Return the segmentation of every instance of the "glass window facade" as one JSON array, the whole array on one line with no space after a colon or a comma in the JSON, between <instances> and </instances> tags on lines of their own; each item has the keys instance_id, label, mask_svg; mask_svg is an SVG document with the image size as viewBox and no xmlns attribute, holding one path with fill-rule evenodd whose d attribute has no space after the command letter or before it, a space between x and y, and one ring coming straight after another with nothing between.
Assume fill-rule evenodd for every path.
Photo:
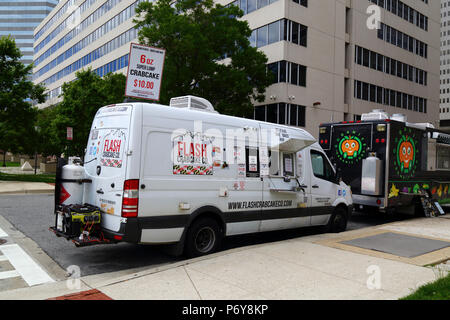
<instances>
[{"instance_id":1,"label":"glass window facade","mask_svg":"<svg viewBox=\"0 0 450 320\"><path fill-rule=\"evenodd\" d=\"M427 99L415 96L390 89L381 87L373 84L366 83L361 81L355 80L354 83L354 98L372 102L388 106L396 107L422 113L427 113Z\"/></svg>"},{"instance_id":2,"label":"glass window facade","mask_svg":"<svg viewBox=\"0 0 450 320\"><path fill-rule=\"evenodd\" d=\"M57 0L29 0L25 1L19 0L11 0L9 1L0 1L0 37L9 35L14 39L22 54L22 62L25 64L30 64L33 60L33 53L32 49L34 40L33 34L35 29L40 23L52 10L56 6L58 2Z\"/></svg>"},{"instance_id":3,"label":"glass window facade","mask_svg":"<svg viewBox=\"0 0 450 320\"><path fill-rule=\"evenodd\" d=\"M131 40L136 39L138 31L134 28L132 28L118 36L101 46L87 54L73 63L44 80L42 84L48 85L66 76L71 74L84 67L103 56L124 45L130 42ZM103 71L96 71L99 75L103 76L103 75L113 71L107 71L110 70L114 70L115 71L121 69L121 63L125 63L125 61L128 66L128 54L126 58L120 57L124 60L117 59L111 62L112 64Z\"/></svg>"},{"instance_id":4,"label":"glass window facade","mask_svg":"<svg viewBox=\"0 0 450 320\"><path fill-rule=\"evenodd\" d=\"M34 73L33 78L36 79L49 71L84 48L102 37L106 34L134 16L136 6L144 0L138 0L102 25L68 49ZM84 20L79 27L70 31L51 47L42 54L36 58L34 62L35 66L39 66L40 63L53 54L66 43L69 41L93 22L90 18L95 12ZM103 7L102 5L96 12Z\"/></svg>"},{"instance_id":5,"label":"glass window facade","mask_svg":"<svg viewBox=\"0 0 450 320\"><path fill-rule=\"evenodd\" d=\"M256 106L254 109L254 119L267 122L278 124L288 125L300 127L305 127L306 120L305 115L306 111L306 107L301 105L292 104L286 103L277 103L268 105Z\"/></svg>"}]
</instances>

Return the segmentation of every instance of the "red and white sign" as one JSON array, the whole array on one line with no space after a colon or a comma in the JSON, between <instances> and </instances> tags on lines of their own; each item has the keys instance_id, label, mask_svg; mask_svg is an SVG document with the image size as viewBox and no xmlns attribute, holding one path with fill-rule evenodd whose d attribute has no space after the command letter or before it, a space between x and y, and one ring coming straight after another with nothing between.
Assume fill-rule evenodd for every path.
<instances>
[{"instance_id":1,"label":"red and white sign","mask_svg":"<svg viewBox=\"0 0 450 320\"><path fill-rule=\"evenodd\" d=\"M182 175L213 175L212 146L211 141L208 137L195 135L189 132L187 132L183 135L178 136L173 139L173 174ZM195 136L193 139L190 137Z\"/></svg>"},{"instance_id":2,"label":"red and white sign","mask_svg":"<svg viewBox=\"0 0 450 320\"><path fill-rule=\"evenodd\" d=\"M69 198L70 198L71 194L65 189L63 185L61 185L61 190L59 203L62 204Z\"/></svg>"},{"instance_id":3,"label":"red and white sign","mask_svg":"<svg viewBox=\"0 0 450 320\"><path fill-rule=\"evenodd\" d=\"M108 133L104 138L100 151L100 163L102 166L118 168L122 168L124 151L126 139L126 132L120 129L116 129Z\"/></svg>"},{"instance_id":4,"label":"red and white sign","mask_svg":"<svg viewBox=\"0 0 450 320\"><path fill-rule=\"evenodd\" d=\"M159 100L162 75L165 55L165 51L166 50L139 44L131 43L130 48L129 60L125 92L125 96L151 100Z\"/></svg>"},{"instance_id":5,"label":"red and white sign","mask_svg":"<svg viewBox=\"0 0 450 320\"><path fill-rule=\"evenodd\" d=\"M73 140L73 128L71 127L67 127L67 140Z\"/></svg>"}]
</instances>

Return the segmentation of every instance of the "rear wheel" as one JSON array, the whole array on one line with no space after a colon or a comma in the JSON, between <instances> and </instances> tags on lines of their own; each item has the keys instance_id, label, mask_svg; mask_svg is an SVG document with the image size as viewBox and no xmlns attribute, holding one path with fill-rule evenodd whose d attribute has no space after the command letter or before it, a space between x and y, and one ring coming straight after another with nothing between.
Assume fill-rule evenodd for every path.
<instances>
[{"instance_id":1,"label":"rear wheel","mask_svg":"<svg viewBox=\"0 0 450 320\"><path fill-rule=\"evenodd\" d=\"M342 232L346 230L348 219L347 209L341 206L336 208L335 209L330 219L326 228L327 232L336 233Z\"/></svg>"},{"instance_id":2,"label":"rear wheel","mask_svg":"<svg viewBox=\"0 0 450 320\"><path fill-rule=\"evenodd\" d=\"M186 241L186 255L189 257L196 257L213 253L219 249L222 241L223 236L219 225L214 219L210 218L201 218L193 222L188 231Z\"/></svg>"}]
</instances>

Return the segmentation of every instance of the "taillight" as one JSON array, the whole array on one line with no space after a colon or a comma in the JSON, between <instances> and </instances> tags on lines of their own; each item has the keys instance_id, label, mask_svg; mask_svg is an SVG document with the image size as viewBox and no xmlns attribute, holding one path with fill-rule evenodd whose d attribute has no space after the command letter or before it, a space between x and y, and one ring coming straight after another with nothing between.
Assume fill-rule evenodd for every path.
<instances>
[{"instance_id":1,"label":"taillight","mask_svg":"<svg viewBox=\"0 0 450 320\"><path fill-rule=\"evenodd\" d=\"M139 181L137 178L132 180L126 180L124 183L123 197L122 206L122 217L137 217L138 211L139 188Z\"/></svg>"}]
</instances>

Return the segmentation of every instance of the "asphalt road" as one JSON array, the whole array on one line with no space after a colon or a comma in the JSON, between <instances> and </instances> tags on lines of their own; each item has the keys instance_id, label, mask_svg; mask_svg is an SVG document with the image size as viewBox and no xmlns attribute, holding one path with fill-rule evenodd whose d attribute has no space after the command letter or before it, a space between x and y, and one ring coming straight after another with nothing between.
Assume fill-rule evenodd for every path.
<instances>
[{"instance_id":1,"label":"asphalt road","mask_svg":"<svg viewBox=\"0 0 450 320\"><path fill-rule=\"evenodd\" d=\"M169 256L162 247L155 246L148 246L123 243L108 245L101 245L79 248L75 247L71 242L57 237L47 229L54 225L53 204L53 194L38 194L36 195L6 195L0 196L0 214L24 234L35 242L57 263L64 269L71 265L76 265L80 267L82 276L124 270L134 268L156 266L177 261L184 258ZM237 247L277 241L319 233L321 229L315 228L304 228L306 229L291 230L232 237L226 240L224 244L224 250ZM347 230L352 230L409 218L404 216L393 216L369 215L362 213L355 213L349 222Z\"/></svg>"}]
</instances>

